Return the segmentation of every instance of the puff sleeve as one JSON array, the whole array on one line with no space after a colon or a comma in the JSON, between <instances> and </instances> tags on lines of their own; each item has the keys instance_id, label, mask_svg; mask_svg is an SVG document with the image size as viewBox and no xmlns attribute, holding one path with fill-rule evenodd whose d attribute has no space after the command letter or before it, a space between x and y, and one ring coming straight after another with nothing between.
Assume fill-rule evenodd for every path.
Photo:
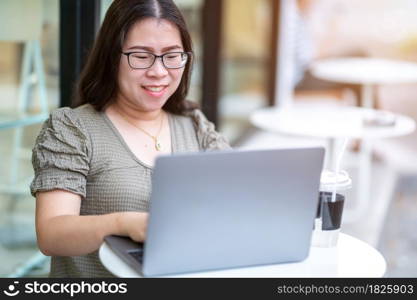
<instances>
[{"instance_id":1,"label":"puff sleeve","mask_svg":"<svg viewBox=\"0 0 417 300\"><path fill-rule=\"evenodd\" d=\"M48 191L56 189L60 189L72 192L80 195L85 198L86 194L86 178L89 171L89 165L91 153L90 139L76 113L71 108L62 108L53 112L43 126L32 151L32 162L35 175L30 187L32 196L35 196L37 191Z\"/></svg>"},{"instance_id":2,"label":"puff sleeve","mask_svg":"<svg viewBox=\"0 0 417 300\"><path fill-rule=\"evenodd\" d=\"M207 119L201 111L195 108L190 114L195 126L196 130L197 138L200 146L202 150L222 150L231 149L231 148L226 138L215 130L215 127L213 123L207 120Z\"/></svg>"}]
</instances>

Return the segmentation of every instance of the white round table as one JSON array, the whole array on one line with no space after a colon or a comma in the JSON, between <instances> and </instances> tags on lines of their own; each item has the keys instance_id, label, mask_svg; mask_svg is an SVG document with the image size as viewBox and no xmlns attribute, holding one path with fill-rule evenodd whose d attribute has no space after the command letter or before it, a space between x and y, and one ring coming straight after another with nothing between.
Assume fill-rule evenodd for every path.
<instances>
[{"instance_id":1,"label":"white round table","mask_svg":"<svg viewBox=\"0 0 417 300\"><path fill-rule=\"evenodd\" d=\"M281 109L274 107L268 107L257 110L250 116L251 123L260 128L265 130L284 133L292 135L304 136L322 138L348 138L371 139L392 137L399 136L411 133L415 128L415 121L409 117L397 114L372 109L348 106L320 106L312 104L306 105L298 105L294 104L291 108ZM369 125L367 123L371 118L379 116L391 116L395 119L395 124L385 126Z\"/></svg>"},{"instance_id":2,"label":"white round table","mask_svg":"<svg viewBox=\"0 0 417 300\"><path fill-rule=\"evenodd\" d=\"M370 150L372 139L394 137L409 134L415 130L415 121L407 116L365 108L346 106L334 106L298 105L294 104L291 108L285 109L279 109L274 107L270 107L257 110L250 117L251 123L261 129L285 134L327 139L329 143L328 151L326 153L327 168L332 169L336 169L336 143L343 138L358 138L363 140L367 140L368 150ZM354 213L350 214L350 219L354 220L361 216L366 209L370 196L371 156L368 151L362 151L359 158L360 162L358 185L358 196L357 207ZM387 126L373 126L367 125L367 121L373 117L381 115L381 114L391 116L395 123Z\"/></svg>"},{"instance_id":3,"label":"white round table","mask_svg":"<svg viewBox=\"0 0 417 300\"><path fill-rule=\"evenodd\" d=\"M386 262L383 256L375 249L366 243L351 236L341 233L339 239L337 247L329 248L325 248L311 247L309 257L302 262L250 267L204 272L183 274L169 277L219 277L223 278L230 277L268 277L272 278L279 277L383 277L386 271ZM103 243L99 251L100 262L114 275L120 277L141 277L140 273L134 270L116 255L106 243Z\"/></svg>"},{"instance_id":4,"label":"white round table","mask_svg":"<svg viewBox=\"0 0 417 300\"><path fill-rule=\"evenodd\" d=\"M339 58L320 60L313 63L310 68L312 75L316 77L324 80L343 83L358 84L362 85L362 106L367 107L373 107L373 89L374 85L383 84L387 84L410 83L417 82L417 64L412 62L373 58L346 57L344 58Z\"/></svg>"}]
</instances>

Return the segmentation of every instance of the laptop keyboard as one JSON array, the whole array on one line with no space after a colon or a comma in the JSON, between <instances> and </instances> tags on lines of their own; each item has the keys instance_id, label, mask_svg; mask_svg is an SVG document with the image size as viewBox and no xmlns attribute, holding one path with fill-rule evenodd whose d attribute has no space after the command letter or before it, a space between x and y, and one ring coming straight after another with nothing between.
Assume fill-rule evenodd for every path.
<instances>
[{"instance_id":1,"label":"laptop keyboard","mask_svg":"<svg viewBox=\"0 0 417 300\"><path fill-rule=\"evenodd\" d=\"M136 249L132 250L129 250L128 253L130 255L137 261L142 264L143 260L143 249Z\"/></svg>"}]
</instances>

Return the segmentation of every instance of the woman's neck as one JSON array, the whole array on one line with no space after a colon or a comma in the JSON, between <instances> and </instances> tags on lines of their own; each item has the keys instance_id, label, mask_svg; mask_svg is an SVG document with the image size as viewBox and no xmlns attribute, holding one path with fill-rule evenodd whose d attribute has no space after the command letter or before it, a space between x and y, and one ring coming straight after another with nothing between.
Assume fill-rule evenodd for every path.
<instances>
[{"instance_id":1,"label":"woman's neck","mask_svg":"<svg viewBox=\"0 0 417 300\"><path fill-rule=\"evenodd\" d=\"M128 119L133 122L141 124L153 123L160 120L164 110L160 109L152 111L142 111L130 105L118 102L116 102L109 107L122 117Z\"/></svg>"}]
</instances>

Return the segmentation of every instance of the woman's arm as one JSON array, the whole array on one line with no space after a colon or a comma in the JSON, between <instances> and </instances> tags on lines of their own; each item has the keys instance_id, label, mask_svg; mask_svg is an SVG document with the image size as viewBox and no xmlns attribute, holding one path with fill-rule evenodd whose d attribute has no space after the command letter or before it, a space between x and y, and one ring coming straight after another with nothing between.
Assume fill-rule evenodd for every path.
<instances>
[{"instance_id":1,"label":"woman's arm","mask_svg":"<svg viewBox=\"0 0 417 300\"><path fill-rule=\"evenodd\" d=\"M36 195L36 229L38 245L43 254L50 256L76 256L88 254L98 249L103 241L104 236L111 234L129 236L136 241L144 241L146 232L148 213L142 212L120 212L102 215L92 216L80 216L81 196L73 193L61 190L55 190L47 192L38 192Z\"/></svg>"}]
</instances>

